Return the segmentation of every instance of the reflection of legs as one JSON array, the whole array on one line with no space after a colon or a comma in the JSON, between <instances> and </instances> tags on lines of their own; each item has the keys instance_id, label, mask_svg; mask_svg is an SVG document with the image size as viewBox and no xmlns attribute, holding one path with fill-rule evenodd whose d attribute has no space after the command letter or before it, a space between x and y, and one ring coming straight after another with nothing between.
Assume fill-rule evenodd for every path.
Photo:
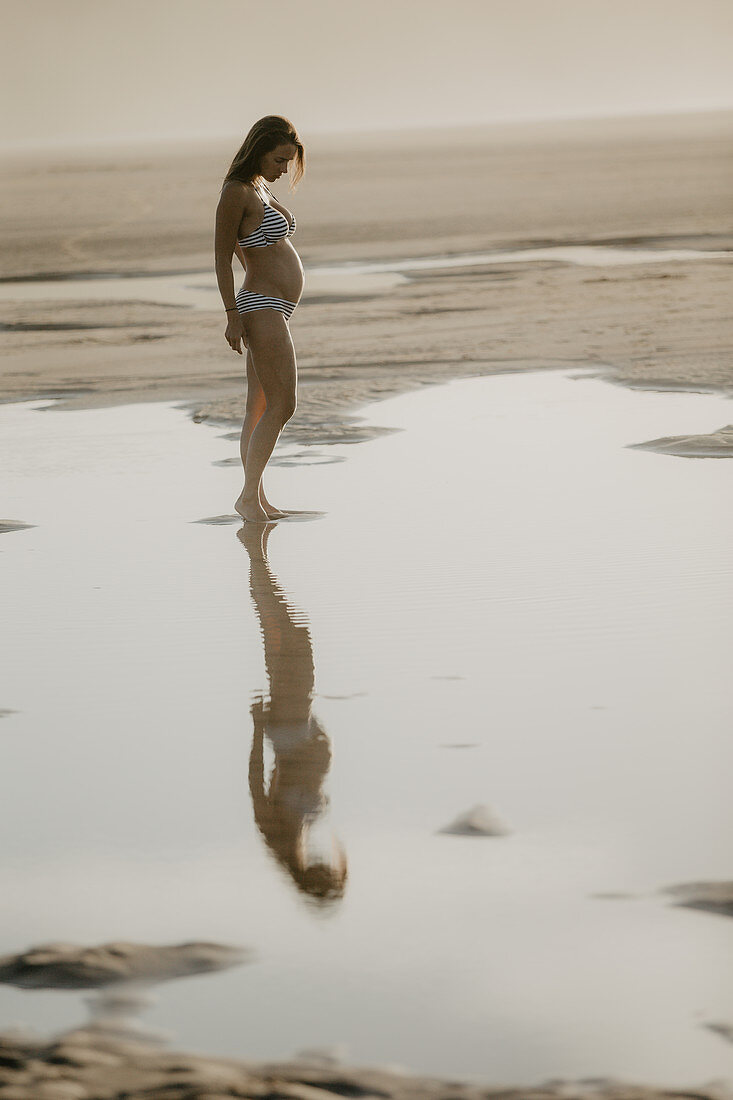
<instances>
[{"instance_id":1,"label":"reflection of legs","mask_svg":"<svg viewBox=\"0 0 733 1100\"><path fill-rule=\"evenodd\" d=\"M245 520L264 522L269 518L259 499L263 472L283 428L295 411L297 374L295 354L287 322L281 313L273 309L251 311L247 316L247 336L253 367L265 398L266 405L250 432L245 458L245 486L234 507ZM261 407L254 393L250 419L254 421L256 413Z\"/></svg>"},{"instance_id":2,"label":"reflection of legs","mask_svg":"<svg viewBox=\"0 0 733 1100\"><path fill-rule=\"evenodd\" d=\"M266 398L263 390L254 368L251 351L247 349L246 363L247 367L247 389L246 408L240 442L240 453L243 470L246 465L246 457L250 439L253 431L266 409ZM260 482L259 503L270 518L280 518L286 514L270 504L265 494L263 482Z\"/></svg>"},{"instance_id":3,"label":"reflection of legs","mask_svg":"<svg viewBox=\"0 0 733 1100\"><path fill-rule=\"evenodd\" d=\"M270 567L266 555L268 538L276 523L258 524L245 523L237 535L250 557L250 591L259 621L264 645L264 654L269 686L268 720L273 723L296 723L307 727L310 719L315 676L314 660L310 633L302 612L293 606Z\"/></svg>"}]
</instances>

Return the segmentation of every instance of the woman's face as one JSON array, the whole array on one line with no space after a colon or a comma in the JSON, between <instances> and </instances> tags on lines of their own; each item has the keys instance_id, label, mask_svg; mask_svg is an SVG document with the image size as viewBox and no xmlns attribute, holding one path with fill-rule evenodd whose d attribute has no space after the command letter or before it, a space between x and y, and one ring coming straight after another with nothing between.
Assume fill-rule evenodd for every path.
<instances>
[{"instance_id":1,"label":"woman's face","mask_svg":"<svg viewBox=\"0 0 733 1100\"><path fill-rule=\"evenodd\" d=\"M260 166L260 174L269 182L273 182L287 172L290 163L295 156L297 151L296 146L290 143L286 143L278 146L270 152L263 155Z\"/></svg>"}]
</instances>

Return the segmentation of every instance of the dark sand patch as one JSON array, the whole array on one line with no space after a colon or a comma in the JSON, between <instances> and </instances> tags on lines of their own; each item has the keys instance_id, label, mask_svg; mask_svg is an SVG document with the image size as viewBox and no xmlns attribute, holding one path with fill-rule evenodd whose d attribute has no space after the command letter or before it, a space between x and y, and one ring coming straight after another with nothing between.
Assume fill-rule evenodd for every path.
<instances>
[{"instance_id":1,"label":"dark sand patch","mask_svg":"<svg viewBox=\"0 0 733 1100\"><path fill-rule=\"evenodd\" d=\"M284 515L276 518L270 522L279 524L293 522L306 522L325 517L328 513L323 511L313 510L286 510Z\"/></svg>"},{"instance_id":2,"label":"dark sand patch","mask_svg":"<svg viewBox=\"0 0 733 1100\"><path fill-rule=\"evenodd\" d=\"M204 518L190 522L200 524L218 526L237 524L242 522L242 517L236 514L222 515Z\"/></svg>"},{"instance_id":3,"label":"dark sand patch","mask_svg":"<svg viewBox=\"0 0 733 1100\"><path fill-rule=\"evenodd\" d=\"M138 326L131 323L74 322L45 322L39 323L21 322L13 323L0 323L0 332L28 333L33 332L61 332L84 331L98 329L110 329L133 328ZM148 338L155 338L149 334Z\"/></svg>"},{"instance_id":4,"label":"dark sand patch","mask_svg":"<svg viewBox=\"0 0 733 1100\"><path fill-rule=\"evenodd\" d=\"M319 456L308 453L304 455L273 455L269 461L269 466L292 467L301 467L305 465L322 465L333 464L346 461L344 456ZM237 456L232 456L228 458L213 461L211 465L219 467L241 466L241 459Z\"/></svg>"},{"instance_id":5,"label":"dark sand patch","mask_svg":"<svg viewBox=\"0 0 733 1100\"><path fill-rule=\"evenodd\" d=\"M358 692L342 695L327 694L316 692L315 695L316 697L333 701L347 701L354 698L365 697L369 694L366 692Z\"/></svg>"},{"instance_id":6,"label":"dark sand patch","mask_svg":"<svg viewBox=\"0 0 733 1100\"><path fill-rule=\"evenodd\" d=\"M307 510L285 510L285 514L270 521L274 523L305 521L325 516L327 513L321 511ZM236 514L208 517L191 521L193 523L216 526L240 525L245 522L242 517Z\"/></svg>"},{"instance_id":7,"label":"dark sand patch","mask_svg":"<svg viewBox=\"0 0 733 1100\"><path fill-rule=\"evenodd\" d=\"M0 533L8 533L25 529L29 529L35 527L36 525L14 520L0 520Z\"/></svg>"}]
</instances>

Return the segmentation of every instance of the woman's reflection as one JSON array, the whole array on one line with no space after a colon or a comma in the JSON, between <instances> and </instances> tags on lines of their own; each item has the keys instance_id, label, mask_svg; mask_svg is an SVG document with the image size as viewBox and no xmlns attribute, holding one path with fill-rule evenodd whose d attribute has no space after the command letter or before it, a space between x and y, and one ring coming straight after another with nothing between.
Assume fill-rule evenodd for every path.
<instances>
[{"instance_id":1,"label":"woman's reflection","mask_svg":"<svg viewBox=\"0 0 733 1100\"><path fill-rule=\"evenodd\" d=\"M314 682L314 664L310 634L305 616L288 605L286 596L270 569L266 554L268 538L275 524L245 524L237 534L250 557L250 590L261 627L270 698L256 697L251 707L254 730L249 766L249 783L255 821L271 853L289 873L299 890L309 899L324 905L339 899L344 895L347 872L345 853L336 839L330 836L323 852L316 847L316 824L322 823L328 804L323 788L332 757L329 739L311 711ZM267 783L264 758L265 736L274 751L274 763Z\"/></svg>"}]
</instances>

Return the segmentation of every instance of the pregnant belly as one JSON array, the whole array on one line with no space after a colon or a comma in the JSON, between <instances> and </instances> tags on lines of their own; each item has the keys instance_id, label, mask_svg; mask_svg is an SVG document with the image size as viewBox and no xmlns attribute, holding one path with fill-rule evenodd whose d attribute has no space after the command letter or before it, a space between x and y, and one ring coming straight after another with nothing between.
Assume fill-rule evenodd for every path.
<instances>
[{"instance_id":1,"label":"pregnant belly","mask_svg":"<svg viewBox=\"0 0 733 1100\"><path fill-rule=\"evenodd\" d=\"M245 252L247 266L244 284L244 288L250 291L270 296L280 297L288 301L297 302L302 294L304 282L303 268L297 252L289 241L281 241L261 249L250 249Z\"/></svg>"}]
</instances>

